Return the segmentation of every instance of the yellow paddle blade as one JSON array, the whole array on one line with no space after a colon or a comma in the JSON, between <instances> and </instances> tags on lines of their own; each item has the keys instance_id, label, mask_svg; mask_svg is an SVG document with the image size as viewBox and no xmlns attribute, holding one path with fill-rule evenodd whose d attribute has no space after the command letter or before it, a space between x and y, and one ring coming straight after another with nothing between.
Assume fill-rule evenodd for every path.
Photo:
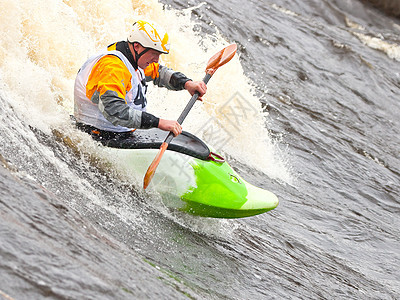
<instances>
[{"instance_id":1,"label":"yellow paddle blade","mask_svg":"<svg viewBox=\"0 0 400 300\"><path fill-rule=\"evenodd\" d=\"M144 184L143 186L145 190L150 183L158 166L161 159L168 146L168 143L164 142L161 146L159 151L155 158L149 167L145 175L144 180Z\"/></svg>"},{"instance_id":2,"label":"yellow paddle blade","mask_svg":"<svg viewBox=\"0 0 400 300\"><path fill-rule=\"evenodd\" d=\"M235 54L237 50L237 45L235 44L231 44L215 54L209 59L206 69L206 73L213 75L218 68L231 60Z\"/></svg>"}]
</instances>

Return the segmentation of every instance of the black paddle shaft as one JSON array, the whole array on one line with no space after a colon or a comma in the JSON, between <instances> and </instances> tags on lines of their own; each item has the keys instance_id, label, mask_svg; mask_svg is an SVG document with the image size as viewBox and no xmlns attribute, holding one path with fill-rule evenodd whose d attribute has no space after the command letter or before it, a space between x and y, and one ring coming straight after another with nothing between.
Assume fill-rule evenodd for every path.
<instances>
[{"instance_id":1,"label":"black paddle shaft","mask_svg":"<svg viewBox=\"0 0 400 300\"><path fill-rule=\"evenodd\" d=\"M184 120L193 106L197 99L198 99L199 94L196 90L195 95L194 93L191 99L190 99L185 108L179 117L177 121L180 124L182 124ZM170 131L167 137L164 142L168 144L170 143L174 136L175 135L171 132ZM212 75L207 73L203 79L203 81L206 85L210 79Z\"/></svg>"}]
</instances>

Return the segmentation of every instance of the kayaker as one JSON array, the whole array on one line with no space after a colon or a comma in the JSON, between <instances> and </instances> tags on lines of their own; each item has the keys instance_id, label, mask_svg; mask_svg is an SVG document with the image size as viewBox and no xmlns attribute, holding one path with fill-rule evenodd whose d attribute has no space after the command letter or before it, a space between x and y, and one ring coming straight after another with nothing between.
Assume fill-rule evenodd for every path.
<instances>
[{"instance_id":1,"label":"kayaker","mask_svg":"<svg viewBox=\"0 0 400 300\"><path fill-rule=\"evenodd\" d=\"M180 72L175 71L159 64L159 58L161 54L168 54L170 47L168 35L164 29L155 23L142 20L135 22L127 40L114 43L110 45L104 50L88 59L80 69L75 80L74 95L74 115L78 127L90 133L95 139L113 138L131 132L136 128L146 129L156 127L166 131L172 131L176 137L182 132L182 127L177 121L162 119L146 112L146 101L147 82L151 81L159 87L165 87L170 90L181 90L186 89L192 96L197 90L201 98L205 93L207 88L203 81L193 81Z\"/></svg>"}]
</instances>

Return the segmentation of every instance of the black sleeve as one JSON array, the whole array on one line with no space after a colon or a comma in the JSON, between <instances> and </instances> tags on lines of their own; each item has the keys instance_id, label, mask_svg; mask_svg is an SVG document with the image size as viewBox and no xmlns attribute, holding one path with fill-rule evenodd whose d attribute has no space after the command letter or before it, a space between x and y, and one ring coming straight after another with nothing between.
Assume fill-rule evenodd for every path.
<instances>
[{"instance_id":1,"label":"black sleeve","mask_svg":"<svg viewBox=\"0 0 400 300\"><path fill-rule=\"evenodd\" d=\"M174 72L171 76L170 81L170 85L176 90L183 90L186 82L191 80L182 73L180 72Z\"/></svg>"},{"instance_id":2,"label":"black sleeve","mask_svg":"<svg viewBox=\"0 0 400 300\"><path fill-rule=\"evenodd\" d=\"M155 127L156 128L158 127L159 123L159 118L158 118L151 114L146 112L142 112L141 124L141 128L143 129L147 129Z\"/></svg>"}]
</instances>

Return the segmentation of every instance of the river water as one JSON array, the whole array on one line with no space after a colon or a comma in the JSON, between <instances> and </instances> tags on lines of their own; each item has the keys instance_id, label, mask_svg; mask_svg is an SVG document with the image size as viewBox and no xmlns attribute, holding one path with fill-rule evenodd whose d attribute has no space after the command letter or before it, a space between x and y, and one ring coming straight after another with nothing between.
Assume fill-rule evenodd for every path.
<instances>
[{"instance_id":1,"label":"river water","mask_svg":"<svg viewBox=\"0 0 400 300\"><path fill-rule=\"evenodd\" d=\"M0 87L0 299L370 299L398 299L400 295L400 120L400 20L384 14L366 2L342 0L328 1L183 1L147 1L1 0ZM238 43L238 55L212 77L203 103L197 103L184 123L184 129L197 134L220 151L247 181L274 192L280 198L280 205L273 211L246 219L226 220L195 217L170 211L155 192L143 193L139 179L131 177L109 158L105 150L70 125L69 116L73 109L73 83L77 70L89 55L114 41L124 40L131 24L139 17L154 19L166 27L172 39L171 54L162 58L164 63L198 80L202 78L208 58L230 43ZM150 88L148 110L166 118L177 118L188 99L187 93ZM56 132L62 132L76 142L72 148L58 140Z\"/></svg>"}]
</instances>

